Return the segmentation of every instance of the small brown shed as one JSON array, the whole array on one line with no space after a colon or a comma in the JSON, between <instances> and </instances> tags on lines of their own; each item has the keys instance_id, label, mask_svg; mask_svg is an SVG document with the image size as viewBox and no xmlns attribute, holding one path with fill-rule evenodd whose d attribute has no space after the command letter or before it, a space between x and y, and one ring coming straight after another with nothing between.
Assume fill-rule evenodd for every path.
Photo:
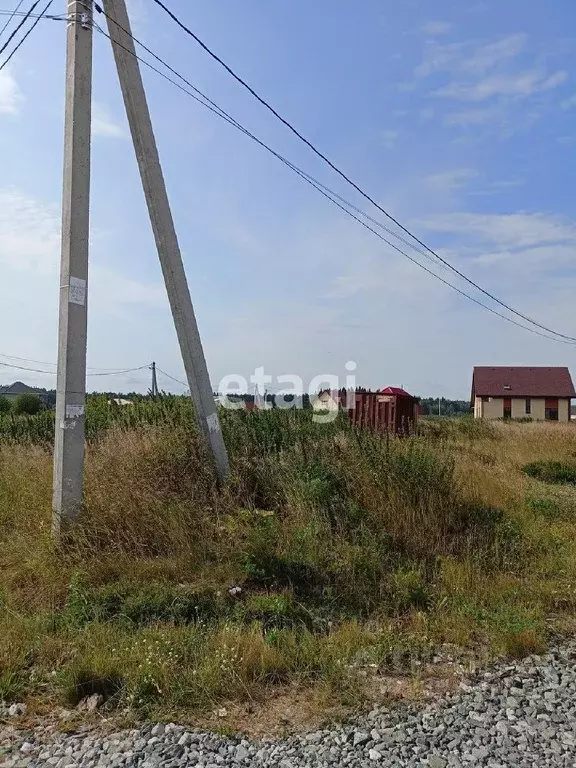
<instances>
[{"instance_id":1,"label":"small brown shed","mask_svg":"<svg viewBox=\"0 0 576 768\"><path fill-rule=\"evenodd\" d=\"M340 391L340 404L342 408L347 409L350 418L354 426L401 435L413 434L416 429L419 412L419 400L401 388L393 387L388 387L376 392L356 391L354 395L354 408L347 408L347 394L345 389Z\"/></svg>"}]
</instances>

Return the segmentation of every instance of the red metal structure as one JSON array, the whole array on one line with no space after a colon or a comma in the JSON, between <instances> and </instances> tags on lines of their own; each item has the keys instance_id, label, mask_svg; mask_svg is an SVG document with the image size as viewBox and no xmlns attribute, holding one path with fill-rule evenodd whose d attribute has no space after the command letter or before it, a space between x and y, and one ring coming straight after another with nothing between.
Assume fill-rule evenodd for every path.
<instances>
[{"instance_id":1,"label":"red metal structure","mask_svg":"<svg viewBox=\"0 0 576 768\"><path fill-rule=\"evenodd\" d=\"M340 390L338 400L341 408L346 409L353 425L360 428L366 428L401 435L413 434L416 430L419 412L419 400L403 389L395 387L388 387L376 392L355 391L354 396L354 407L350 408L350 395L344 390Z\"/></svg>"}]
</instances>

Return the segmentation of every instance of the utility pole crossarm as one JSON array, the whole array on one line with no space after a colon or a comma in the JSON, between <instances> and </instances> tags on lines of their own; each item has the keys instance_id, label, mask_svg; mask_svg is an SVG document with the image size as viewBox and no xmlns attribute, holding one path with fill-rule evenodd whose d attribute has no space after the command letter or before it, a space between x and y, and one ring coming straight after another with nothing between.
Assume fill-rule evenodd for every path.
<instances>
[{"instance_id":1,"label":"utility pole crossarm","mask_svg":"<svg viewBox=\"0 0 576 768\"><path fill-rule=\"evenodd\" d=\"M195 315L191 300L154 135L152 124L130 27L125 0L103 0L103 4L125 106L148 209L189 386L200 428L212 450L218 475L221 480L227 476L229 470L228 459Z\"/></svg>"}]
</instances>

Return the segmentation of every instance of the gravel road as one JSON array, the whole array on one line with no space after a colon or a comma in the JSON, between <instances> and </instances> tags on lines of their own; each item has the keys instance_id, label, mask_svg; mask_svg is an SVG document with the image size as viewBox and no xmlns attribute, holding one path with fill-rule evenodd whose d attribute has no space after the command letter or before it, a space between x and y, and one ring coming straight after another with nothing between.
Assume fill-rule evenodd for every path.
<instances>
[{"instance_id":1,"label":"gravel road","mask_svg":"<svg viewBox=\"0 0 576 768\"><path fill-rule=\"evenodd\" d=\"M63 768L100 766L112 768L179 768L184 765L211 768L234 766L293 768L334 766L367 767L427 766L434 768L477 766L500 768L559 766L576 766L576 642L557 648L542 656L533 656L519 662L497 666L460 685L459 693L446 699L440 699L422 709L403 707L393 711L375 710L348 725L296 736L288 739L254 742L189 731L178 725L147 724L139 729L103 736L96 733L60 737L50 743L43 742L42 734L21 733L0 727L0 766L52 766Z\"/></svg>"}]
</instances>

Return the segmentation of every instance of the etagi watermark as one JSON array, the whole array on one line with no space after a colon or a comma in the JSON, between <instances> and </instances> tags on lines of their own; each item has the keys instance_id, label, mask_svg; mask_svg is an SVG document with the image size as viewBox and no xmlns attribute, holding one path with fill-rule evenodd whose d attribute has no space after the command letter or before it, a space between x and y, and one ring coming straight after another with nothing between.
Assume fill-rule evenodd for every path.
<instances>
[{"instance_id":1,"label":"etagi watermark","mask_svg":"<svg viewBox=\"0 0 576 768\"><path fill-rule=\"evenodd\" d=\"M346 373L342 376L324 373L315 376L306 384L303 378L295 374L282 374L275 377L266 373L263 366L256 368L249 380L239 374L228 374L220 380L218 388L220 406L232 410L240 410L245 407L243 402L237 399L241 395L254 393L254 401L257 408L265 411L273 407L283 409L304 408L304 394L308 395L310 403L314 409L313 422L324 423L333 421L337 418L339 401L338 393L342 390L346 390L345 400L347 409L355 408L356 373L357 365L354 361L347 361L344 366ZM274 405L266 399L265 393L272 394L274 398Z\"/></svg>"}]
</instances>

